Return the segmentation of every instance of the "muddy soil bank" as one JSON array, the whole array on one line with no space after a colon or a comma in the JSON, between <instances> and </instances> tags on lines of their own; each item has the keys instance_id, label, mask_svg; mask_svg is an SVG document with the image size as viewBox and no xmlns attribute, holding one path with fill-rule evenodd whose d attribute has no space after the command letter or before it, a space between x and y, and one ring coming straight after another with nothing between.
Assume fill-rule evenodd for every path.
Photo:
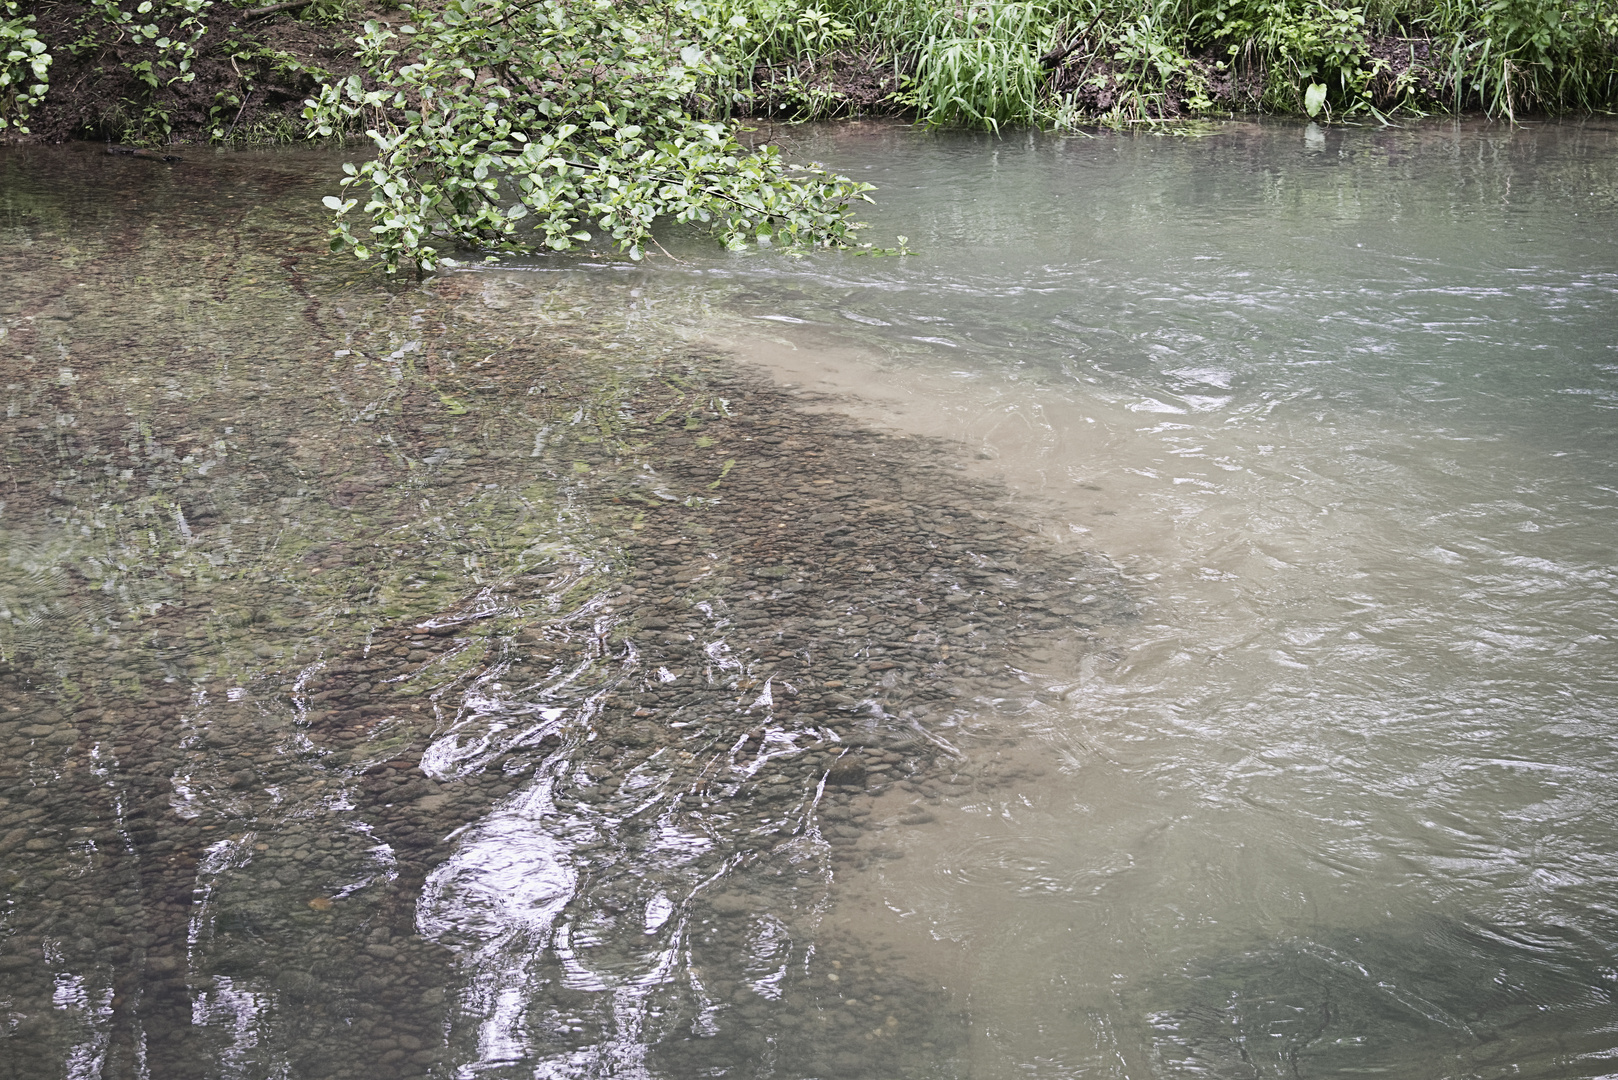
<instances>
[{"instance_id":1,"label":"muddy soil bank","mask_svg":"<svg viewBox=\"0 0 1618 1080\"><path fill-rule=\"evenodd\" d=\"M287 143L303 138L302 109L322 81L347 77L354 69L354 39L367 17L390 17L382 10L364 10L340 19L299 18L300 11L284 11L252 19L248 9L217 5L201 13L188 81L158 66L155 86L140 66L161 60L156 50L107 25L93 3L66 1L28 5L35 17L34 28L51 51L50 90L26 122L30 131L18 141L44 143L84 140L162 145L219 142L238 145ZM159 24L160 31L189 40L194 30Z\"/></svg>"}]
</instances>

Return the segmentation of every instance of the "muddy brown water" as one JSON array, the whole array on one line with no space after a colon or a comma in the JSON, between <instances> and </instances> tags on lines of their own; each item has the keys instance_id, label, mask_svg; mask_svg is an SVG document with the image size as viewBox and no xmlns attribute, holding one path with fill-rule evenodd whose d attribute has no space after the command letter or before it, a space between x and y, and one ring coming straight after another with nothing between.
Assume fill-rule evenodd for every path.
<instances>
[{"instance_id":1,"label":"muddy brown water","mask_svg":"<svg viewBox=\"0 0 1618 1080\"><path fill-rule=\"evenodd\" d=\"M193 154L175 168L70 146L0 154L0 345L4 358L0 491L0 1077L766 1077L1597 1076L1609 1073L1616 1009L1612 495L1618 136L1600 120L1541 127L1429 124L1385 131L1232 123L1202 138L988 138L861 123L763 133L883 186L873 239L909 235L914 257L722 255L676 232L662 238L682 261L635 269L590 256L454 268L427 283L389 287L324 251L318 203L338 159L327 153Z\"/></svg>"}]
</instances>

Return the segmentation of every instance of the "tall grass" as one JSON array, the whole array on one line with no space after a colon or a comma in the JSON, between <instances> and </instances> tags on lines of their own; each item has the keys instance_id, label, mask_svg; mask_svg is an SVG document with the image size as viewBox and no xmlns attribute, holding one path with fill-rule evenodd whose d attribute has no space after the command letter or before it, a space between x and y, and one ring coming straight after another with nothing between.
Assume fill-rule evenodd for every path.
<instances>
[{"instance_id":1,"label":"tall grass","mask_svg":"<svg viewBox=\"0 0 1618 1080\"><path fill-rule=\"evenodd\" d=\"M1454 89L1454 105L1461 108L1471 97L1492 113L1512 115L1524 109L1558 110L1612 108L1618 76L1614 45L1618 45L1618 5L1608 0L1573 0L1567 3L1550 3L1543 0L1438 0L1425 12L1411 13L1410 26L1444 43Z\"/></svg>"},{"instance_id":2,"label":"tall grass","mask_svg":"<svg viewBox=\"0 0 1618 1080\"><path fill-rule=\"evenodd\" d=\"M721 0L759 30L750 40L747 62L801 62L841 50L863 52L901 75L892 103L910 108L925 123L989 127L1174 117L1241 108L1312 114L1322 119L1476 109L1511 119L1530 112L1618 109L1618 0L1264 0L817 0Z\"/></svg>"},{"instance_id":3,"label":"tall grass","mask_svg":"<svg viewBox=\"0 0 1618 1080\"><path fill-rule=\"evenodd\" d=\"M1041 46L1049 44L1055 27L1044 6L1027 0L975 0L957 7L933 9L922 36L907 97L927 123L998 128L1004 123L1035 123L1044 113L1045 70L1040 65Z\"/></svg>"}]
</instances>

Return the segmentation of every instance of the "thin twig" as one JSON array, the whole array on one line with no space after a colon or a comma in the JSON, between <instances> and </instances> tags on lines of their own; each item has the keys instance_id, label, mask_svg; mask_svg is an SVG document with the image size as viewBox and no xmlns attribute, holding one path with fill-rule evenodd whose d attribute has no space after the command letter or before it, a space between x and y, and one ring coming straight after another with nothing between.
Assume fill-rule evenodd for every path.
<instances>
[{"instance_id":1,"label":"thin twig","mask_svg":"<svg viewBox=\"0 0 1618 1080\"><path fill-rule=\"evenodd\" d=\"M667 257L673 262L678 265L686 265L684 261L674 256L653 236L648 234L647 238Z\"/></svg>"},{"instance_id":2,"label":"thin twig","mask_svg":"<svg viewBox=\"0 0 1618 1080\"><path fill-rule=\"evenodd\" d=\"M241 105L230 127L225 136L225 140L229 139L233 133L250 100L253 89L249 89L247 93L244 97Z\"/></svg>"},{"instance_id":3,"label":"thin twig","mask_svg":"<svg viewBox=\"0 0 1618 1080\"><path fill-rule=\"evenodd\" d=\"M251 21L284 11L299 9L309 6L315 0L284 0L284 2L274 3L246 11L242 16L247 21Z\"/></svg>"}]
</instances>

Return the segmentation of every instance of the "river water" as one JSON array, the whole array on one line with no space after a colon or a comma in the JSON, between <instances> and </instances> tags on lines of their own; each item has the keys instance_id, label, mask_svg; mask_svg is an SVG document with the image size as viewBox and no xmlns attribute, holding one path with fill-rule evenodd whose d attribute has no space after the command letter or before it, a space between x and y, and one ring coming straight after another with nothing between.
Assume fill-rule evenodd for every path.
<instances>
[{"instance_id":1,"label":"river water","mask_svg":"<svg viewBox=\"0 0 1618 1080\"><path fill-rule=\"evenodd\" d=\"M679 233L647 268L582 257L456 268L420 285L386 287L322 250L318 209L335 162L327 153L200 155L172 168L77 148L9 150L0 158L0 321L5 397L0 636L0 1077L1018 1077L1610 1076L1618 1072L1618 597L1618 124L1597 120L1516 127L1446 122L1378 130L1232 122L1195 136L981 137L869 122L761 133L879 186L872 239L909 238L906 257L722 255Z\"/></svg>"}]
</instances>

